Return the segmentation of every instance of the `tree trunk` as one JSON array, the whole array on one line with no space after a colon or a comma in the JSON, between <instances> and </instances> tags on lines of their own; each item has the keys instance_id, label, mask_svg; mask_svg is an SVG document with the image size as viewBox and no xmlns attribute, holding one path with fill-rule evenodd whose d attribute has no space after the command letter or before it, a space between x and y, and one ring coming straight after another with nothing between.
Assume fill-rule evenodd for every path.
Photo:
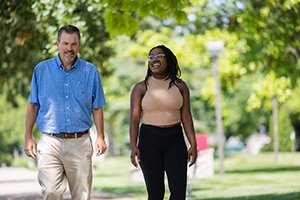
<instances>
[{"instance_id":1,"label":"tree trunk","mask_svg":"<svg viewBox=\"0 0 300 200\"><path fill-rule=\"evenodd\" d=\"M274 133L273 133L274 135L274 151L275 161L279 160L278 159L279 146L278 131L278 100L276 96L275 95L272 99L273 107L273 125L274 129L273 127Z\"/></svg>"}]
</instances>

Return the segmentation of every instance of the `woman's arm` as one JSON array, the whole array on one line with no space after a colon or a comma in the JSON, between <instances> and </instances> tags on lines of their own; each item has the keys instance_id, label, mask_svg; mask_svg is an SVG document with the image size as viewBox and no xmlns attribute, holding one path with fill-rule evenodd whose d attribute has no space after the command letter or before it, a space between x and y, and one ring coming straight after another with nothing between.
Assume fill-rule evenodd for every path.
<instances>
[{"instance_id":1,"label":"woman's arm","mask_svg":"<svg viewBox=\"0 0 300 200\"><path fill-rule=\"evenodd\" d=\"M129 129L130 137L131 153L130 157L131 159L131 163L136 167L138 167L138 162L140 158L140 153L137 147L137 143L139 131L139 126L141 111L141 104L142 98L145 93L146 89L145 88L144 82L138 82L133 88L131 93L130 102L130 124Z\"/></svg>"},{"instance_id":2,"label":"woman's arm","mask_svg":"<svg viewBox=\"0 0 300 200\"><path fill-rule=\"evenodd\" d=\"M189 166L191 166L196 162L197 156L197 146L196 142L194 126L191 112L190 107L190 96L189 89L184 81L182 81L178 84L182 94L183 98L183 105L181 109L181 118L185 133L187 137L190 144L190 147L188 151L189 158L190 162Z\"/></svg>"}]
</instances>

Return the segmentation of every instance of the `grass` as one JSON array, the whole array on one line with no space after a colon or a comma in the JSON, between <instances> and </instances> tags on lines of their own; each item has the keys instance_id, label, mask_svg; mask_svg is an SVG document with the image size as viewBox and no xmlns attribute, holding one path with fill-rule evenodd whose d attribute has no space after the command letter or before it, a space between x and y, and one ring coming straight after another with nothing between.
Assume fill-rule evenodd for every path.
<instances>
[{"instance_id":1,"label":"grass","mask_svg":"<svg viewBox=\"0 0 300 200\"><path fill-rule=\"evenodd\" d=\"M140 194L141 195L145 195L145 187L143 182L135 182L132 180L130 171L133 169L130 163L129 157L123 157L111 157L101 161L94 170L94 175L93 179L94 181L93 185L95 190L98 190L104 192L116 194L136 195Z\"/></svg>"},{"instance_id":2,"label":"grass","mask_svg":"<svg viewBox=\"0 0 300 200\"><path fill-rule=\"evenodd\" d=\"M186 199L191 200L279 200L296 200L300 199L300 153L280 153L277 161L275 161L273 153L262 153L258 155L237 154L231 155L225 158L225 173L222 177L218 172L219 161L215 159L215 173L214 177L207 179L194 179L192 182L192 194ZM134 200L139 200L146 199L146 194L145 187L143 182L134 182L131 177L130 170L132 169L130 165L129 157L111 157L100 162L94 172L94 190L116 194L124 194L128 196L132 196Z\"/></svg>"}]
</instances>

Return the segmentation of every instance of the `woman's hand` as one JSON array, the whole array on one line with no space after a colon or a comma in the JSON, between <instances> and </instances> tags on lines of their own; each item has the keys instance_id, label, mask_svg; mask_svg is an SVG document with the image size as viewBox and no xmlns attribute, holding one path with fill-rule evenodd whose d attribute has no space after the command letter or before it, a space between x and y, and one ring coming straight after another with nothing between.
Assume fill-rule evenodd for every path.
<instances>
[{"instance_id":1,"label":"woman's hand","mask_svg":"<svg viewBox=\"0 0 300 200\"><path fill-rule=\"evenodd\" d=\"M130 156L131 162L134 166L138 168L139 164L138 164L140 160L140 153L138 148L136 147L132 147L131 151L131 155Z\"/></svg>"},{"instance_id":2,"label":"woman's hand","mask_svg":"<svg viewBox=\"0 0 300 200\"><path fill-rule=\"evenodd\" d=\"M189 167L193 165L193 163L194 165L197 159L197 152L198 154L196 146L195 147L191 146L188 151L189 165Z\"/></svg>"}]
</instances>

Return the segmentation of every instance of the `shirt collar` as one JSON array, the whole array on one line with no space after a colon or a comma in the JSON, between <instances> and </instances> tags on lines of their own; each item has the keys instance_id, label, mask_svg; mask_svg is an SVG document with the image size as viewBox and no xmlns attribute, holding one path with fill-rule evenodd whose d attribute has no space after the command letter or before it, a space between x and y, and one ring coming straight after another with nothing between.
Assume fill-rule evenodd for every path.
<instances>
[{"instance_id":1,"label":"shirt collar","mask_svg":"<svg viewBox=\"0 0 300 200\"><path fill-rule=\"evenodd\" d=\"M61 69L65 70L63 66L63 64L59 56L59 52L58 55L56 57L56 61L58 65ZM75 69L79 64L79 59L77 55L75 59L76 60L74 64L71 68L70 70Z\"/></svg>"}]
</instances>

